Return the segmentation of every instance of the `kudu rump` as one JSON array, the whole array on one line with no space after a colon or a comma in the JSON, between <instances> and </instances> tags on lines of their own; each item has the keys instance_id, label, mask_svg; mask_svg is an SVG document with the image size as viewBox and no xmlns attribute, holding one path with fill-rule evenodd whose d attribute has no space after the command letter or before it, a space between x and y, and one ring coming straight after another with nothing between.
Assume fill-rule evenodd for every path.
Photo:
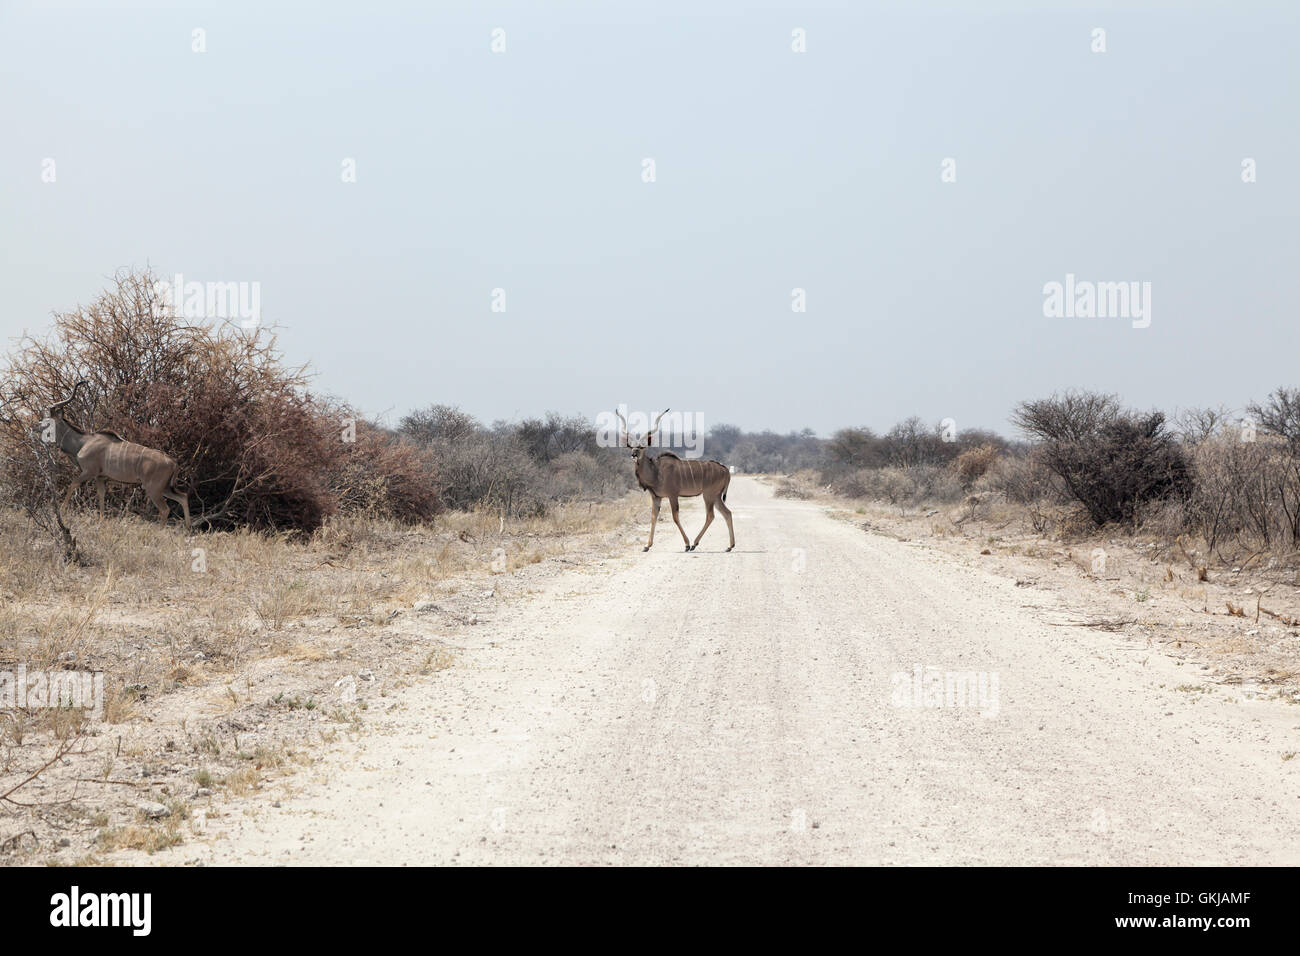
<instances>
[{"instance_id":1,"label":"kudu rump","mask_svg":"<svg viewBox=\"0 0 1300 956\"><path fill-rule=\"evenodd\" d=\"M167 499L177 501L182 507L186 530L190 530L191 525L187 494L174 487L179 464L163 452L124 440L114 432L103 430L88 434L54 413L72 401L78 388L86 382L77 382L68 398L48 407L46 419L54 425L53 440L81 469L64 498L63 506L67 507L77 489L87 481L95 480L101 518L104 512L106 481L111 480L127 485L140 484L157 510L164 525L170 513Z\"/></svg>"},{"instance_id":2,"label":"kudu rump","mask_svg":"<svg viewBox=\"0 0 1300 956\"><path fill-rule=\"evenodd\" d=\"M667 409L656 418L642 445L633 445L626 420L619 411L614 412L622 423L626 446L632 448L636 476L641 487L650 493L652 501L652 518L648 543L643 550L648 552L653 544L654 533L662 498L668 498L673 519L682 535L687 553L694 550L713 520L715 507L722 512L728 526L730 544L726 552L736 547L731 513L725 502L731 472L726 466L716 461L683 460L671 452L664 451L655 459L648 454L648 448ZM692 544L679 520L679 497L702 496L706 507L706 522Z\"/></svg>"}]
</instances>

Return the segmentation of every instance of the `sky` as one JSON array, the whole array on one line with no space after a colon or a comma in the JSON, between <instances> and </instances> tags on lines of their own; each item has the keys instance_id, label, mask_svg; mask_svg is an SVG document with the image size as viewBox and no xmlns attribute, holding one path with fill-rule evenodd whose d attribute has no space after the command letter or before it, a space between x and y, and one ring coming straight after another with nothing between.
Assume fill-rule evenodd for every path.
<instances>
[{"instance_id":1,"label":"sky","mask_svg":"<svg viewBox=\"0 0 1300 956\"><path fill-rule=\"evenodd\" d=\"M54 313L90 301L119 270L144 267L189 281L258 284L262 324L275 327L287 360L314 368L314 388L388 421L433 402L458 405L487 422L555 411L592 416L614 407L683 410L706 422L780 431L890 425L911 415L1014 434L1006 418L1016 403L1072 387L1110 391L1137 408L1236 407L1297 381L1295 320L1300 294L1299 4L1254 2L731 2L246 3L0 3L0 336L45 332ZM1147 315L1047 314L1045 287L1068 279L1149 288Z\"/></svg>"}]
</instances>

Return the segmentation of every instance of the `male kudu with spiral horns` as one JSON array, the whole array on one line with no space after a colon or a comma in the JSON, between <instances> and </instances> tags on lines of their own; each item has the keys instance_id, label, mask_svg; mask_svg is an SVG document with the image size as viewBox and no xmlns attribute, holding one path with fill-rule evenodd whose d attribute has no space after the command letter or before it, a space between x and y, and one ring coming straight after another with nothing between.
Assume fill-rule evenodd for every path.
<instances>
[{"instance_id":1,"label":"male kudu with spiral horns","mask_svg":"<svg viewBox=\"0 0 1300 956\"><path fill-rule=\"evenodd\" d=\"M731 475L728 467L716 461L683 460L671 452L661 452L657 458L650 457L648 449L663 417L669 409L665 409L655 420L643 443L635 446L628 431L626 420L620 411L615 412L622 424L625 446L631 448L639 486L650 493L652 502L652 518L648 543L643 550L648 552L653 544L655 529L662 499L668 498L673 519L682 535L687 552L694 551L713 520L715 507L720 510L727 523L730 541L728 552L736 546L731 513L725 502ZM679 517L679 497L702 496L706 507L706 522L692 544L682 526Z\"/></svg>"}]
</instances>

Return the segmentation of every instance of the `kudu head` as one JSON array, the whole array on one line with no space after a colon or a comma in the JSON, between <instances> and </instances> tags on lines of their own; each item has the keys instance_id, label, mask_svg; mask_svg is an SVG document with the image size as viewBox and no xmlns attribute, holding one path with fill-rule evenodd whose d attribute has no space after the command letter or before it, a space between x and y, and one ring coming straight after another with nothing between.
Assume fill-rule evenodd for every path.
<instances>
[{"instance_id":1,"label":"kudu head","mask_svg":"<svg viewBox=\"0 0 1300 956\"><path fill-rule=\"evenodd\" d=\"M81 435L80 430L69 424L59 411L74 399L79 388L89 384L84 380L80 380L74 385L72 390L66 398L47 407L45 419L41 424L42 436L43 440L56 445L66 452L75 455L75 451L68 447L67 440L71 435Z\"/></svg>"},{"instance_id":2,"label":"kudu head","mask_svg":"<svg viewBox=\"0 0 1300 956\"><path fill-rule=\"evenodd\" d=\"M631 455L634 461L639 462L646 453L647 448L651 445L653 437L658 430L660 421L669 409L665 409L656 418L650 430L646 432L644 442L633 444L632 435L628 432L626 418L616 409L616 414L622 424L622 430L624 438L623 444L632 450Z\"/></svg>"}]
</instances>

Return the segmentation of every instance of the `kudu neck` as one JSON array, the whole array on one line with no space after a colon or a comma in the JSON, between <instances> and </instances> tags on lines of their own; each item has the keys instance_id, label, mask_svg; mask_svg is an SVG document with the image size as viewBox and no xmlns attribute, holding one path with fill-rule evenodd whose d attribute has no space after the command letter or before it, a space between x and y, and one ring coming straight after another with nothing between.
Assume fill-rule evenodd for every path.
<instances>
[{"instance_id":1,"label":"kudu neck","mask_svg":"<svg viewBox=\"0 0 1300 956\"><path fill-rule=\"evenodd\" d=\"M636 473L638 478L643 484L648 485L652 483L658 476L659 469L655 459L651 456L647 450L638 458L636 466Z\"/></svg>"},{"instance_id":2,"label":"kudu neck","mask_svg":"<svg viewBox=\"0 0 1300 956\"><path fill-rule=\"evenodd\" d=\"M57 416L51 416L54 422L56 443L61 450L75 459L85 442L86 436L76 428L70 425L63 419Z\"/></svg>"}]
</instances>

